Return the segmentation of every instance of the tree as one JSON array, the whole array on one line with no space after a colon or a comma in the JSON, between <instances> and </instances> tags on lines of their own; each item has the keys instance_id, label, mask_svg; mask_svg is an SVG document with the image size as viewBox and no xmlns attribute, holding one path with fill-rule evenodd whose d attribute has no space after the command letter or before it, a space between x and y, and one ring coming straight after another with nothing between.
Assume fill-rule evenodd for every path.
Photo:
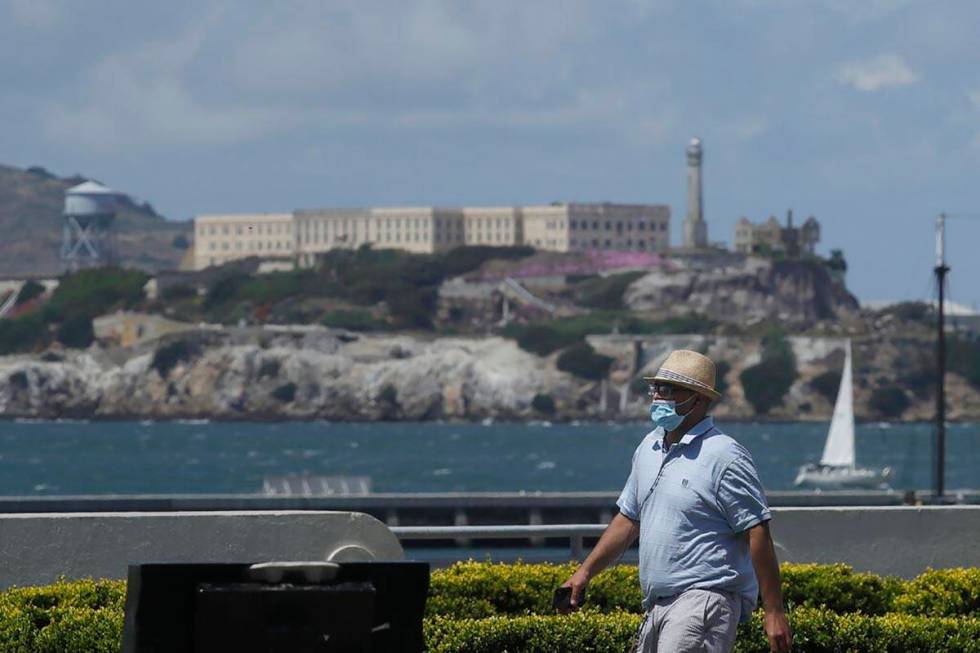
<instances>
[{"instance_id":1,"label":"tree","mask_svg":"<svg viewBox=\"0 0 980 653\"><path fill-rule=\"evenodd\" d=\"M614 359L597 353L587 342L579 342L567 348L559 356L557 362L558 369L568 372L585 379L592 380L599 380L606 377Z\"/></svg>"},{"instance_id":2,"label":"tree","mask_svg":"<svg viewBox=\"0 0 980 653\"><path fill-rule=\"evenodd\" d=\"M745 369L740 376L746 398L758 413L767 414L773 408L781 404L784 396L797 378L797 372L795 356L789 343L780 332L775 330L762 339L762 360L758 364Z\"/></svg>"},{"instance_id":3,"label":"tree","mask_svg":"<svg viewBox=\"0 0 980 653\"><path fill-rule=\"evenodd\" d=\"M81 349L86 348L94 342L94 332L91 318L83 314L76 314L69 317L62 322L57 331L57 340L67 347L77 348Z\"/></svg>"},{"instance_id":4,"label":"tree","mask_svg":"<svg viewBox=\"0 0 980 653\"><path fill-rule=\"evenodd\" d=\"M533 398L531 404L532 408L538 412L549 415L554 415L556 408L554 398L549 394L545 394L537 393Z\"/></svg>"}]
</instances>

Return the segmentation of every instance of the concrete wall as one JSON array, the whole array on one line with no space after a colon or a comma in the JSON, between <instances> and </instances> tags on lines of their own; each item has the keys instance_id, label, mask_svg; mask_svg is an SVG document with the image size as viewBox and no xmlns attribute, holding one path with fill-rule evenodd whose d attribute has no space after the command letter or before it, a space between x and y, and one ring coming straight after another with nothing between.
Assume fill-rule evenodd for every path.
<instances>
[{"instance_id":1,"label":"concrete wall","mask_svg":"<svg viewBox=\"0 0 980 653\"><path fill-rule=\"evenodd\" d=\"M0 588L51 583L63 575L69 578L125 578L128 564L143 562L206 562L323 561L401 560L405 556L399 542L386 526L372 517L358 513L293 511L229 512L196 513L69 513L0 515Z\"/></svg>"},{"instance_id":2,"label":"concrete wall","mask_svg":"<svg viewBox=\"0 0 980 653\"><path fill-rule=\"evenodd\" d=\"M853 566L856 570L910 578L929 568L980 567L980 506L775 508L771 529L780 561L828 563L843 562Z\"/></svg>"},{"instance_id":3,"label":"concrete wall","mask_svg":"<svg viewBox=\"0 0 980 653\"><path fill-rule=\"evenodd\" d=\"M278 560L396 560L405 557L400 543L382 522L361 513L314 511L228 511L224 512L159 512L0 514L0 587L47 584L61 576L123 578L130 562L248 562ZM785 562L847 563L860 571L911 578L930 567L980 567L980 506L775 508L772 529L779 559Z\"/></svg>"}]
</instances>

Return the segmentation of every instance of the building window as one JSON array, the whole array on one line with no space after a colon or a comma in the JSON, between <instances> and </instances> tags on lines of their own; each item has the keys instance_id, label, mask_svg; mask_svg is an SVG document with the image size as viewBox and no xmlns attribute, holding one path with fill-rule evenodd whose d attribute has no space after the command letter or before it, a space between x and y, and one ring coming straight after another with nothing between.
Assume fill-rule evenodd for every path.
<instances>
[{"instance_id":1,"label":"building window","mask_svg":"<svg viewBox=\"0 0 980 653\"><path fill-rule=\"evenodd\" d=\"M225 224L222 228L222 231L223 235L229 235L230 231L228 226L226 225Z\"/></svg>"},{"instance_id":2,"label":"building window","mask_svg":"<svg viewBox=\"0 0 980 653\"><path fill-rule=\"evenodd\" d=\"M604 226L606 230L610 230L612 227L610 221L606 220Z\"/></svg>"},{"instance_id":3,"label":"building window","mask_svg":"<svg viewBox=\"0 0 980 653\"><path fill-rule=\"evenodd\" d=\"M639 231L644 231L646 228L646 224L643 222L639 222L641 223L638 223L637 227Z\"/></svg>"},{"instance_id":4,"label":"building window","mask_svg":"<svg viewBox=\"0 0 980 653\"><path fill-rule=\"evenodd\" d=\"M666 222L662 222L661 224L660 222L660 231L666 231L667 229L667 224Z\"/></svg>"},{"instance_id":5,"label":"building window","mask_svg":"<svg viewBox=\"0 0 980 653\"><path fill-rule=\"evenodd\" d=\"M594 230L598 230L599 228L599 222L597 221L593 221L592 226L592 227Z\"/></svg>"},{"instance_id":6,"label":"building window","mask_svg":"<svg viewBox=\"0 0 980 653\"><path fill-rule=\"evenodd\" d=\"M599 240L597 239L593 239L592 242L592 246L597 248L599 245Z\"/></svg>"},{"instance_id":7,"label":"building window","mask_svg":"<svg viewBox=\"0 0 980 653\"><path fill-rule=\"evenodd\" d=\"M225 251L229 250L229 243L227 242L223 242L222 245L222 250L226 250Z\"/></svg>"},{"instance_id":8,"label":"building window","mask_svg":"<svg viewBox=\"0 0 980 653\"><path fill-rule=\"evenodd\" d=\"M216 243L212 241L212 242L209 243L209 250L213 251L216 250Z\"/></svg>"},{"instance_id":9,"label":"building window","mask_svg":"<svg viewBox=\"0 0 980 653\"><path fill-rule=\"evenodd\" d=\"M643 239L637 241L637 245L640 250L646 249L645 248L645 243Z\"/></svg>"},{"instance_id":10,"label":"building window","mask_svg":"<svg viewBox=\"0 0 980 653\"><path fill-rule=\"evenodd\" d=\"M611 241L608 239L606 239L605 242L605 246L606 248L610 248L611 246Z\"/></svg>"}]
</instances>

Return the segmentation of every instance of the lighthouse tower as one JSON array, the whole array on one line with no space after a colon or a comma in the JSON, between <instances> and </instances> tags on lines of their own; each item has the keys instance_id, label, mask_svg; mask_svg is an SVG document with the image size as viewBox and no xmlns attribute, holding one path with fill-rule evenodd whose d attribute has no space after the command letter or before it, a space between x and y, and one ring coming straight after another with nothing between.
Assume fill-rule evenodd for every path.
<instances>
[{"instance_id":1,"label":"lighthouse tower","mask_svg":"<svg viewBox=\"0 0 980 653\"><path fill-rule=\"evenodd\" d=\"M686 249L698 249L707 247L707 225L703 217L702 168L703 149L700 138L694 136L687 147L687 211L683 226L684 238L683 244Z\"/></svg>"}]
</instances>

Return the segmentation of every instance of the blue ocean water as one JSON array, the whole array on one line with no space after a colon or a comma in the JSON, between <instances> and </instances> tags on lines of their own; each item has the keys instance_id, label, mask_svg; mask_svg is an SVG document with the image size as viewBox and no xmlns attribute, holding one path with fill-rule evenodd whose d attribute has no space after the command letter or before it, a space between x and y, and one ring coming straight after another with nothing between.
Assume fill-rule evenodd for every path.
<instances>
[{"instance_id":1,"label":"blue ocean water","mask_svg":"<svg viewBox=\"0 0 980 653\"><path fill-rule=\"evenodd\" d=\"M649 429L648 423L525 424L257 422L90 422L0 421L0 495L175 493L250 493L260 491L264 477L297 473L371 476L374 492L522 491L591 491L620 489L627 474L633 450ZM791 489L799 465L819 459L828 427L826 423L720 423L721 427L752 451L765 486L771 490ZM898 490L931 488L933 426L928 424L866 424L857 426L858 464L894 467L892 487ZM953 424L947 428L947 489L980 488L980 424Z\"/></svg>"}]
</instances>

